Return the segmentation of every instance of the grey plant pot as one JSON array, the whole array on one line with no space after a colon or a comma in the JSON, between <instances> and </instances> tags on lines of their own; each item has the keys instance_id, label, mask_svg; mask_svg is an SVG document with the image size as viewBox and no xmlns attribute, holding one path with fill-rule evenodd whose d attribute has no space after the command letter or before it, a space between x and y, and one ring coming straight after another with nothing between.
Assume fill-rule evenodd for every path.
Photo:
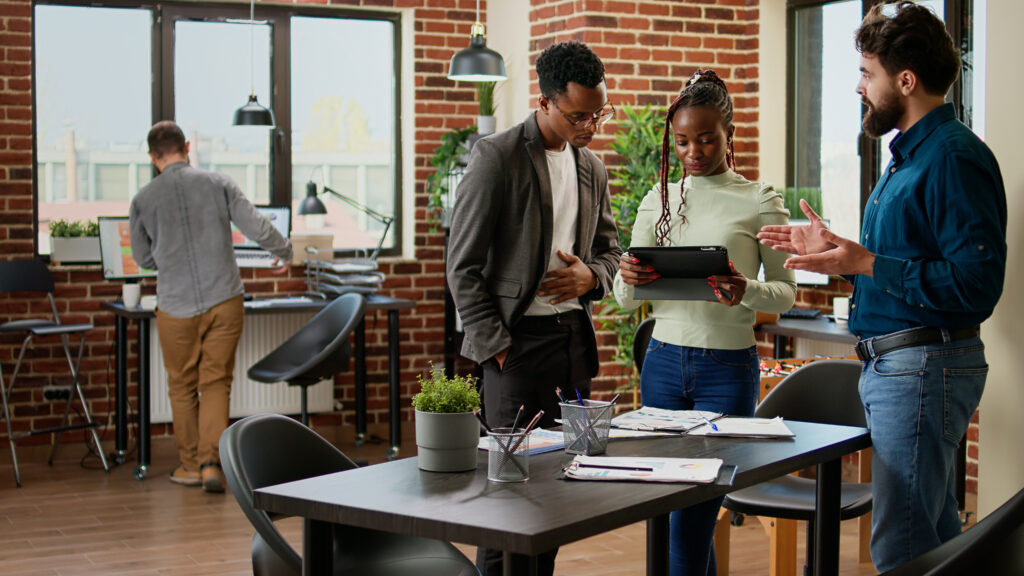
<instances>
[{"instance_id":1,"label":"grey plant pot","mask_svg":"<svg viewBox=\"0 0 1024 576\"><path fill-rule=\"evenodd\" d=\"M418 467L423 470L437 472L459 472L473 470L477 467L477 448L479 436L479 423L472 412L458 413L432 413L415 410L416 441L418 450Z\"/></svg>"},{"instance_id":2,"label":"grey plant pot","mask_svg":"<svg viewBox=\"0 0 1024 576\"><path fill-rule=\"evenodd\" d=\"M50 237L51 256L51 262L58 264L86 262L99 262L101 258L99 237Z\"/></svg>"}]
</instances>

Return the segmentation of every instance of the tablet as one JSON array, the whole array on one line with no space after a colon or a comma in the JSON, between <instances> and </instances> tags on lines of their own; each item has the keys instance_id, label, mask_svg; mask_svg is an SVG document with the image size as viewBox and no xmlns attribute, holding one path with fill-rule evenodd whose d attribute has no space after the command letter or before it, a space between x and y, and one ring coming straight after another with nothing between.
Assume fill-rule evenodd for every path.
<instances>
[{"instance_id":1,"label":"tablet","mask_svg":"<svg viewBox=\"0 0 1024 576\"><path fill-rule=\"evenodd\" d=\"M634 294L637 299L656 300L718 300L707 279L710 275L730 275L729 260L727 250L724 246L670 246L666 247L632 247L628 252L640 261L640 264L652 267L662 276L652 282L634 287Z\"/></svg>"}]
</instances>

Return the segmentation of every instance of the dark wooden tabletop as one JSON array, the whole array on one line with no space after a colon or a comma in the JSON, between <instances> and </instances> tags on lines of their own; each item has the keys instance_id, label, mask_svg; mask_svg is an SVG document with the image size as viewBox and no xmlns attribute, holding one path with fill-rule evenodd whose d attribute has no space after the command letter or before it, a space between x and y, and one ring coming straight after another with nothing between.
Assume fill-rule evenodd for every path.
<instances>
[{"instance_id":1,"label":"dark wooden tabletop","mask_svg":"<svg viewBox=\"0 0 1024 576\"><path fill-rule=\"evenodd\" d=\"M572 457L560 451L530 457L530 481L517 484L500 484L486 481L486 452L480 452L477 470L463 473L434 473L418 470L415 457L256 490L255 506L280 514L470 544L530 555L649 518L841 456L870 446L867 429L796 422L787 422L796 438L767 440L729 438L681 437L635 440L614 440L609 443L608 456L717 457L738 469L732 486L558 480L560 470Z\"/></svg>"},{"instance_id":2,"label":"dark wooden tabletop","mask_svg":"<svg viewBox=\"0 0 1024 576\"><path fill-rule=\"evenodd\" d=\"M760 325L756 330L769 334L783 336L814 339L842 343L856 344L858 340L857 336L851 333L846 325L838 327L835 322L823 315L812 319L791 319L783 318L774 323Z\"/></svg>"}]
</instances>

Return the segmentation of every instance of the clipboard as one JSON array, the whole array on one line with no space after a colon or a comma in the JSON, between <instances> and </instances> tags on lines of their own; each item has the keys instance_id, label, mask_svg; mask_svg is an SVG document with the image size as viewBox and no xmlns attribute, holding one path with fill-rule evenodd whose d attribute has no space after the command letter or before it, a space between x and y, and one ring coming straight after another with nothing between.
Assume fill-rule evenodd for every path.
<instances>
[{"instance_id":1,"label":"clipboard","mask_svg":"<svg viewBox=\"0 0 1024 576\"><path fill-rule=\"evenodd\" d=\"M681 300L718 301L714 289L708 283L708 276L730 274L729 261L727 250L724 246L663 246L661 247L632 247L628 252L640 261L640 264L652 267L662 276L652 282L634 287L634 294L637 299L656 300ZM728 292L719 290L728 297L732 297Z\"/></svg>"}]
</instances>

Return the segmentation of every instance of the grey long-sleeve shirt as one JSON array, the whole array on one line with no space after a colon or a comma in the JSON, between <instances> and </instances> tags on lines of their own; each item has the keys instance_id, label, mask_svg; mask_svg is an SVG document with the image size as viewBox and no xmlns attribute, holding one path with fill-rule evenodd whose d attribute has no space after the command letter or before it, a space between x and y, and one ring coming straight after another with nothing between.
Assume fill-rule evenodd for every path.
<instances>
[{"instance_id":1,"label":"grey long-sleeve shirt","mask_svg":"<svg viewBox=\"0 0 1024 576\"><path fill-rule=\"evenodd\" d=\"M131 202L130 215L131 241L134 257L139 266L159 270L157 291L159 308L168 315L185 318L200 314L244 291L232 246L231 227L232 221L244 235L286 262L292 258L291 244L255 209L232 179L224 175L194 168L182 161L165 167L162 173L141 189Z\"/></svg>"}]
</instances>

